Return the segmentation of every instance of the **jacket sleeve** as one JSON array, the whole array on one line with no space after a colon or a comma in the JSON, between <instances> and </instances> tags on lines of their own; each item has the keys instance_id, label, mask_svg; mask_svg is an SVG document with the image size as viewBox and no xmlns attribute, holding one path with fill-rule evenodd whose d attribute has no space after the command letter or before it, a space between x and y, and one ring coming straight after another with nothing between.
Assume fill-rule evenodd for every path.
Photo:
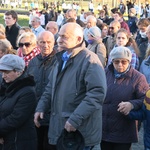
<instances>
[{"instance_id":1,"label":"jacket sleeve","mask_svg":"<svg viewBox=\"0 0 150 150\"><path fill-rule=\"evenodd\" d=\"M136 82L135 86L134 93L136 97L136 99L133 99L129 101L133 104L134 107L134 110L137 110L141 108L143 101L145 97L145 93L148 91L149 87L149 86L144 75L140 73L138 77L137 76L135 77L136 79L135 83Z\"/></svg>"},{"instance_id":2,"label":"jacket sleeve","mask_svg":"<svg viewBox=\"0 0 150 150\"><path fill-rule=\"evenodd\" d=\"M3 137L12 131L20 127L27 122L29 118L30 118L32 114L33 115L36 105L36 97L34 92L27 92L27 91L23 93L25 94L20 95L20 96L18 100L13 109L12 113L11 113L4 118L3 117L0 121L0 137Z\"/></svg>"},{"instance_id":3,"label":"jacket sleeve","mask_svg":"<svg viewBox=\"0 0 150 150\"><path fill-rule=\"evenodd\" d=\"M45 86L45 90L40 99L37 106L36 111L37 112L43 112L50 111L50 106L51 102L50 104L51 98L51 88L52 90L51 85L51 79L49 79L49 81L46 87Z\"/></svg>"},{"instance_id":4,"label":"jacket sleeve","mask_svg":"<svg viewBox=\"0 0 150 150\"><path fill-rule=\"evenodd\" d=\"M87 119L95 110L102 109L102 105L106 94L106 80L105 73L103 69L100 65L95 63L91 63L87 69L86 73L84 77L84 81L86 86L86 90L85 97L78 106L75 110L71 115L69 119L68 120L70 124L77 128L81 125L83 120Z\"/></svg>"},{"instance_id":5,"label":"jacket sleeve","mask_svg":"<svg viewBox=\"0 0 150 150\"><path fill-rule=\"evenodd\" d=\"M146 119L146 108L144 104L143 104L142 108L136 111L134 110L130 112L128 116L130 119L137 120L141 120L142 121Z\"/></svg>"},{"instance_id":6,"label":"jacket sleeve","mask_svg":"<svg viewBox=\"0 0 150 150\"><path fill-rule=\"evenodd\" d=\"M106 49L104 45L105 44L99 44L97 47L97 51L96 49L97 53L95 54L97 54L104 68L106 64Z\"/></svg>"}]
</instances>

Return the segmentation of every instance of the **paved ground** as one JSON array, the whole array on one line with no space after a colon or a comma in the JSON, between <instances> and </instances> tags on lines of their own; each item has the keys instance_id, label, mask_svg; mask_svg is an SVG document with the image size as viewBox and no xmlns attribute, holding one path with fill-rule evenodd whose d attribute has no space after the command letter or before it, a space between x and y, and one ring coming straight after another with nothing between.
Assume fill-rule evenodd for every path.
<instances>
[{"instance_id":1,"label":"paved ground","mask_svg":"<svg viewBox=\"0 0 150 150\"><path fill-rule=\"evenodd\" d=\"M144 150L143 139L143 126L142 126L139 132L139 142L132 145L132 150Z\"/></svg>"}]
</instances>

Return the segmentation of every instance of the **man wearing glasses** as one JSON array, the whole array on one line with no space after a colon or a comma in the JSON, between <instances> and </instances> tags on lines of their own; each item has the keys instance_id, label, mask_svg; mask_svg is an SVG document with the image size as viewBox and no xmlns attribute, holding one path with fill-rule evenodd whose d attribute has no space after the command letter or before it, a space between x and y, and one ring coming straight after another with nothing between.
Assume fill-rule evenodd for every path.
<instances>
[{"instance_id":1,"label":"man wearing glasses","mask_svg":"<svg viewBox=\"0 0 150 150\"><path fill-rule=\"evenodd\" d=\"M109 36L106 42L106 43L107 57L111 51L114 47L114 46L116 43L116 41L115 36L118 31L121 27L120 23L117 21L112 21L109 26L109 31L108 32L110 36L110 38Z\"/></svg>"}]
</instances>

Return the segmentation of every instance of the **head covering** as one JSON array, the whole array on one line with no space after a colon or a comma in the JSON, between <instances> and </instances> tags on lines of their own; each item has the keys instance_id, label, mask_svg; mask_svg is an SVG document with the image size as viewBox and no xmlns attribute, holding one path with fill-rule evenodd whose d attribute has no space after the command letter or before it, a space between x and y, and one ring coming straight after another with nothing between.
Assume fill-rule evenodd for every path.
<instances>
[{"instance_id":1,"label":"head covering","mask_svg":"<svg viewBox=\"0 0 150 150\"><path fill-rule=\"evenodd\" d=\"M10 54L6 54L8 55L4 55L0 60L0 70L12 70L19 71L23 71L25 67L25 63L23 59L20 57L16 55Z\"/></svg>"},{"instance_id":2,"label":"head covering","mask_svg":"<svg viewBox=\"0 0 150 150\"><path fill-rule=\"evenodd\" d=\"M136 9L134 8L130 8L130 12L135 15L136 15Z\"/></svg>"},{"instance_id":3,"label":"head covering","mask_svg":"<svg viewBox=\"0 0 150 150\"><path fill-rule=\"evenodd\" d=\"M119 59L120 58L129 60L130 63L132 58L132 53L131 52L127 47L119 46L120 47L115 47L110 53L110 57L112 60L115 59Z\"/></svg>"},{"instance_id":4,"label":"head covering","mask_svg":"<svg viewBox=\"0 0 150 150\"><path fill-rule=\"evenodd\" d=\"M101 37L101 30L97 27L96 26L94 27L89 28L89 34L93 36L94 37Z\"/></svg>"},{"instance_id":5,"label":"head covering","mask_svg":"<svg viewBox=\"0 0 150 150\"><path fill-rule=\"evenodd\" d=\"M55 146L57 146L57 150L83 150L85 145L84 144L84 139L81 133L77 130L74 132L67 132L66 129L63 129L63 130L60 136L57 141L57 145Z\"/></svg>"}]
</instances>

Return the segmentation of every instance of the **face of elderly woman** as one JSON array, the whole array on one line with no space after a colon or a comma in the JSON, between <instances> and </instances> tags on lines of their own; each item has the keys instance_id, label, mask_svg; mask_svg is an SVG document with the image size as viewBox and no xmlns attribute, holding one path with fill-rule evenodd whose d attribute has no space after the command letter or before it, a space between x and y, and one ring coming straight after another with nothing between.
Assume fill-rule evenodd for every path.
<instances>
[{"instance_id":1,"label":"face of elderly woman","mask_svg":"<svg viewBox=\"0 0 150 150\"><path fill-rule=\"evenodd\" d=\"M127 69L129 65L129 61L126 59L114 59L113 61L113 65L116 70L121 73L121 72L125 72Z\"/></svg>"},{"instance_id":2,"label":"face of elderly woman","mask_svg":"<svg viewBox=\"0 0 150 150\"><path fill-rule=\"evenodd\" d=\"M5 70L7 71L2 71L2 77L5 81L7 83L13 82L17 77L18 79L18 72L14 71L9 71Z\"/></svg>"},{"instance_id":3,"label":"face of elderly woman","mask_svg":"<svg viewBox=\"0 0 150 150\"><path fill-rule=\"evenodd\" d=\"M24 38L20 39L19 43L19 47L22 48L22 53L25 55L29 54L33 49L34 47L32 43L31 44L31 39L28 37L22 37Z\"/></svg>"}]
</instances>

